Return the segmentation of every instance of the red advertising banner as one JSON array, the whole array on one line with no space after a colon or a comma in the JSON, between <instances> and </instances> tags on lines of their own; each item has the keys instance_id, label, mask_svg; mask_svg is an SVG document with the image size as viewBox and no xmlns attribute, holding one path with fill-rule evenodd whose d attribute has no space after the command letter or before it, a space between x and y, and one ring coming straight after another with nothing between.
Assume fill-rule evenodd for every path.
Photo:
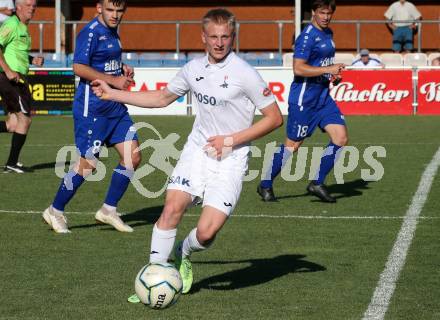
<instances>
[{"instance_id":1,"label":"red advertising banner","mask_svg":"<svg viewBox=\"0 0 440 320\"><path fill-rule=\"evenodd\" d=\"M336 102L343 113L347 115L409 115L413 114L413 95L412 70L347 70L343 72L343 78L341 83L331 89L331 95Z\"/></svg>"},{"instance_id":2,"label":"red advertising banner","mask_svg":"<svg viewBox=\"0 0 440 320\"><path fill-rule=\"evenodd\" d=\"M417 114L434 115L440 115L440 70L418 70L418 105Z\"/></svg>"}]
</instances>

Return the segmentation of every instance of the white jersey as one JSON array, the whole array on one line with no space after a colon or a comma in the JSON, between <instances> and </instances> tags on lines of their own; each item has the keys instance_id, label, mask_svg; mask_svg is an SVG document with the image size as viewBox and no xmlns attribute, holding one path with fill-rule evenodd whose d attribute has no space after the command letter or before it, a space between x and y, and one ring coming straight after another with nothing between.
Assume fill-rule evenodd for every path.
<instances>
[{"instance_id":1,"label":"white jersey","mask_svg":"<svg viewBox=\"0 0 440 320\"><path fill-rule=\"evenodd\" d=\"M209 63L207 56L196 58L187 63L169 83L167 89L174 94L182 96L191 91L193 103L197 106L197 112L192 131L188 138L201 147L206 146L208 138L218 135L229 135L248 128L252 125L255 108L262 109L275 102L275 98L257 71L233 52L230 52L223 62L214 64ZM239 151L247 154L249 148L243 147L234 149L233 154Z\"/></svg>"},{"instance_id":2,"label":"white jersey","mask_svg":"<svg viewBox=\"0 0 440 320\"><path fill-rule=\"evenodd\" d=\"M382 66L382 64L379 60L374 58L370 58L367 63L368 64L364 64L362 60L361 59L355 60L352 64L352 66L357 67L375 67Z\"/></svg>"},{"instance_id":3,"label":"white jersey","mask_svg":"<svg viewBox=\"0 0 440 320\"><path fill-rule=\"evenodd\" d=\"M407 1L406 0L403 4L399 2L401 1L397 1L390 5L390 6L384 14L387 19L392 20L417 20L421 18L421 14L413 4ZM407 26L411 25L411 23L394 23L398 27Z\"/></svg>"}]
</instances>

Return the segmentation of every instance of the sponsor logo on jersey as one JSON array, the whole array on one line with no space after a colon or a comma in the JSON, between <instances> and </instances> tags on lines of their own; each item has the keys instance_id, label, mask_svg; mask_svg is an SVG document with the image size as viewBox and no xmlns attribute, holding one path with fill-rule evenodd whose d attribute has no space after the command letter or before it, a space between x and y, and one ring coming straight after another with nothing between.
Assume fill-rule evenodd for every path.
<instances>
[{"instance_id":1,"label":"sponsor logo on jersey","mask_svg":"<svg viewBox=\"0 0 440 320\"><path fill-rule=\"evenodd\" d=\"M334 63L334 57L327 57L322 60L321 61L320 65L323 67L333 65Z\"/></svg>"},{"instance_id":2,"label":"sponsor logo on jersey","mask_svg":"<svg viewBox=\"0 0 440 320\"><path fill-rule=\"evenodd\" d=\"M104 70L105 72L116 71L121 69L122 65L122 63L116 60L112 60L106 63L105 62Z\"/></svg>"},{"instance_id":3,"label":"sponsor logo on jersey","mask_svg":"<svg viewBox=\"0 0 440 320\"><path fill-rule=\"evenodd\" d=\"M197 82L204 79L204 77L202 76L200 77L196 77L196 79L195 79Z\"/></svg>"},{"instance_id":4,"label":"sponsor logo on jersey","mask_svg":"<svg viewBox=\"0 0 440 320\"><path fill-rule=\"evenodd\" d=\"M91 25L90 25L89 29L93 29L92 30L98 25L98 21L96 21Z\"/></svg>"},{"instance_id":5,"label":"sponsor logo on jersey","mask_svg":"<svg viewBox=\"0 0 440 320\"><path fill-rule=\"evenodd\" d=\"M226 81L228 78L227 74L224 78L224 80L223 84L220 84L220 87L224 88L228 88L228 84L229 85Z\"/></svg>"},{"instance_id":6,"label":"sponsor logo on jersey","mask_svg":"<svg viewBox=\"0 0 440 320\"><path fill-rule=\"evenodd\" d=\"M228 207L232 207L232 205L229 201L229 203L224 202L224 206Z\"/></svg>"},{"instance_id":7,"label":"sponsor logo on jersey","mask_svg":"<svg viewBox=\"0 0 440 320\"><path fill-rule=\"evenodd\" d=\"M106 35L101 35L103 36L100 36L98 40L101 41L107 40L107 39Z\"/></svg>"},{"instance_id":8,"label":"sponsor logo on jersey","mask_svg":"<svg viewBox=\"0 0 440 320\"><path fill-rule=\"evenodd\" d=\"M263 96L267 97L268 96L271 94L271 90L269 88L265 88L263 91Z\"/></svg>"},{"instance_id":9,"label":"sponsor logo on jersey","mask_svg":"<svg viewBox=\"0 0 440 320\"><path fill-rule=\"evenodd\" d=\"M204 104L208 104L214 106L218 105L217 104L217 100L215 97L200 93L194 91L194 95L199 102Z\"/></svg>"},{"instance_id":10,"label":"sponsor logo on jersey","mask_svg":"<svg viewBox=\"0 0 440 320\"><path fill-rule=\"evenodd\" d=\"M169 184L180 184L184 186L190 187L190 180L184 177L176 176L178 177L171 176L168 181Z\"/></svg>"}]
</instances>

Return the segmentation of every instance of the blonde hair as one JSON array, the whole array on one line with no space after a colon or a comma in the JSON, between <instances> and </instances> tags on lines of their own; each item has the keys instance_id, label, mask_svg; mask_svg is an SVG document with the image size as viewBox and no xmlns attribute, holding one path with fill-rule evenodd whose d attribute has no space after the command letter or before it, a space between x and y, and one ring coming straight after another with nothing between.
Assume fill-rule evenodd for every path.
<instances>
[{"instance_id":1,"label":"blonde hair","mask_svg":"<svg viewBox=\"0 0 440 320\"><path fill-rule=\"evenodd\" d=\"M210 10L206 13L202 20L202 25L204 30L206 26L206 25L212 22L216 24L227 24L231 28L233 32L235 32L236 24L236 19L234 15L229 11L223 8L218 8Z\"/></svg>"}]
</instances>

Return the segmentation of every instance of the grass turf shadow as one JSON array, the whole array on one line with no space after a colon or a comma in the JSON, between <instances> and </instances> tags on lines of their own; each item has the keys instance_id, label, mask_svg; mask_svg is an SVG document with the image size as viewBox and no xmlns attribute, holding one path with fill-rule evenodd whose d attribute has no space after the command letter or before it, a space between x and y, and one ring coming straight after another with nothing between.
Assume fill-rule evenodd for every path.
<instances>
[{"instance_id":1,"label":"grass turf shadow","mask_svg":"<svg viewBox=\"0 0 440 320\"><path fill-rule=\"evenodd\" d=\"M140 226L147 225L151 225L155 223L159 217L163 209L163 206L153 206L155 207L144 208L131 213L125 214L120 217L124 222L128 224L133 228ZM92 224L87 224L72 226L68 229L79 229L94 228L103 226L106 228L100 228L103 230L113 231L118 232L111 226L105 225L97 223L90 223Z\"/></svg>"},{"instance_id":2,"label":"grass turf shadow","mask_svg":"<svg viewBox=\"0 0 440 320\"><path fill-rule=\"evenodd\" d=\"M300 273L326 271L325 267L316 263L305 260L306 255L282 255L271 258L263 259L254 259L234 261L219 261L193 262L193 264L235 264L246 263L250 265L243 268L230 271L207 278L193 284L190 293L196 293L202 289L219 290L234 290L262 284L283 276L290 273Z\"/></svg>"},{"instance_id":3,"label":"grass turf shadow","mask_svg":"<svg viewBox=\"0 0 440 320\"><path fill-rule=\"evenodd\" d=\"M358 180L348 181L343 184L339 184L327 185L329 192L337 199L354 197L363 195L363 190L370 189L369 185L373 181L366 181L362 179L356 179ZM312 202L320 202L322 201L307 192L306 192L302 194L293 195L289 195L277 197L277 200L294 198L305 197L309 196L313 198Z\"/></svg>"}]
</instances>

